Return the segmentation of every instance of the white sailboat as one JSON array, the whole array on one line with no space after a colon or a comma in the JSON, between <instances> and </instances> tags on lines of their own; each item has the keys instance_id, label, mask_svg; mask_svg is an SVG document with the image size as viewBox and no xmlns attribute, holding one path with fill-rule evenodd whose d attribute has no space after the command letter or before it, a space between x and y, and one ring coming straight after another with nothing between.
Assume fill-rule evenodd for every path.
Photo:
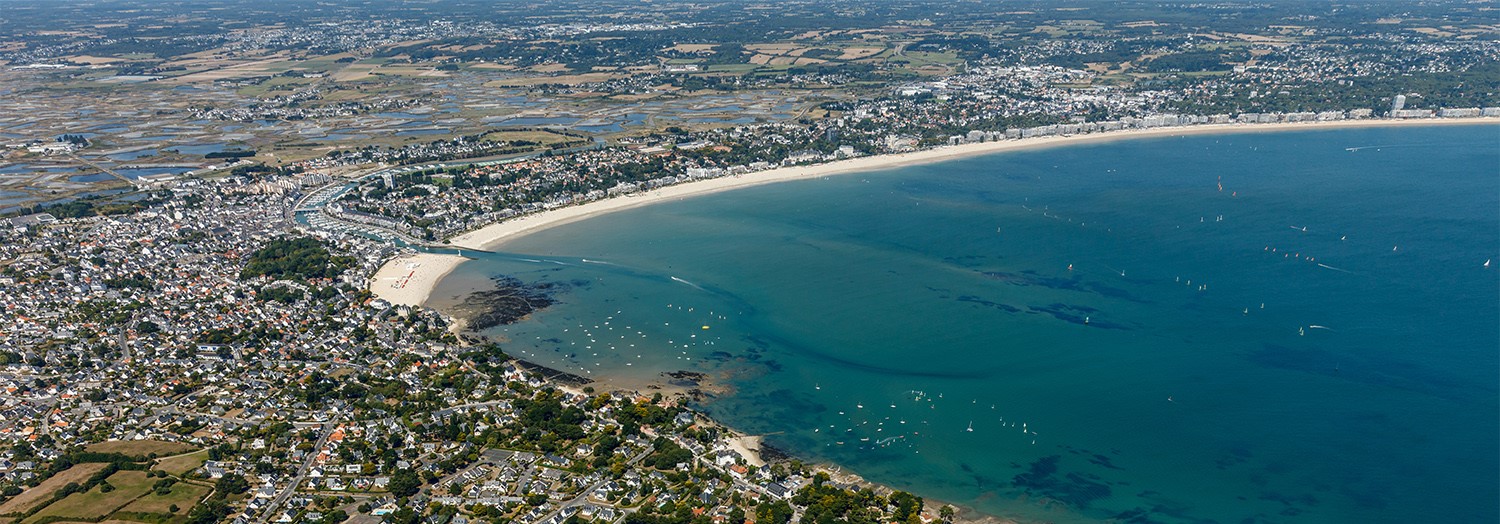
<instances>
[{"instance_id":1,"label":"white sailboat","mask_svg":"<svg viewBox=\"0 0 1500 524\"><path fill-rule=\"evenodd\" d=\"M968 432L973 432L974 430L972 426L972 422L971 420L966 430Z\"/></svg>"}]
</instances>

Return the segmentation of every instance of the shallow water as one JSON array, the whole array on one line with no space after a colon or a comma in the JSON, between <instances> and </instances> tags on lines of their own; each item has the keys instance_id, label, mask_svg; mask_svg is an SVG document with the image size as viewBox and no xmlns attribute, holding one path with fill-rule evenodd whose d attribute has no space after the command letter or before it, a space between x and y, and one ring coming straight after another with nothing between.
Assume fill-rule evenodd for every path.
<instances>
[{"instance_id":1,"label":"shallow water","mask_svg":"<svg viewBox=\"0 0 1500 524\"><path fill-rule=\"evenodd\" d=\"M1500 257L1500 138L1498 126L1354 129L1160 138L1022 151L891 170L761 186L624 211L535 233L457 269L432 296L440 308L495 273L562 285L561 303L519 324L493 330L512 354L582 374L646 379L668 369L714 372L735 391L702 406L716 417L803 457L834 462L868 478L1005 517L1069 523L1114 519L1159 522L1495 522L1500 481L1500 379L1500 267L1482 265Z\"/></svg>"}]
</instances>

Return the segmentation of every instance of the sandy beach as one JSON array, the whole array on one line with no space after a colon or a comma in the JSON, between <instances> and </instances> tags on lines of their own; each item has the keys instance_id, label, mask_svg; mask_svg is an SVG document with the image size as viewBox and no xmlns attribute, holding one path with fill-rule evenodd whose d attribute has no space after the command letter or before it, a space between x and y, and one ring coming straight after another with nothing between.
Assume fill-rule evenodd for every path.
<instances>
[{"instance_id":1,"label":"sandy beach","mask_svg":"<svg viewBox=\"0 0 1500 524\"><path fill-rule=\"evenodd\" d=\"M1387 120L1380 119L1266 124L1222 124L1130 130L1067 136L1052 136L941 147L907 153L863 157L814 165L777 168L753 173L700 180L531 214L499 222L452 238L448 243L461 248L492 250L511 240L532 232L620 210L762 184L892 168L1000 152L1142 138L1211 134L1392 126L1500 124L1500 119L1479 117L1456 119ZM440 279L466 258L451 255L420 254L391 260L378 271L370 289L378 296L396 304L414 305L423 303ZM398 279L406 279L397 287L391 287Z\"/></svg>"},{"instance_id":2,"label":"sandy beach","mask_svg":"<svg viewBox=\"0 0 1500 524\"><path fill-rule=\"evenodd\" d=\"M763 437L759 436L742 435L735 432L735 437L727 439L728 444L731 449L740 455L745 458L746 462L757 467L763 467L767 464L761 455Z\"/></svg>"},{"instance_id":3,"label":"sandy beach","mask_svg":"<svg viewBox=\"0 0 1500 524\"><path fill-rule=\"evenodd\" d=\"M419 305L424 303L439 281L460 264L469 259L457 255L419 253L411 255L401 256L386 262L376 273L370 283L370 290L375 296L396 305Z\"/></svg>"},{"instance_id":4,"label":"sandy beach","mask_svg":"<svg viewBox=\"0 0 1500 524\"><path fill-rule=\"evenodd\" d=\"M471 249L493 249L533 232L621 210L763 184L885 169L1001 152L1145 138L1234 133L1253 133L1365 127L1500 124L1500 118L1467 118L1463 119L1367 120L1270 124L1230 124L1148 129L1065 136L1042 137L942 147L909 153L864 157L816 165L779 168L753 173L694 181L642 192L545 211L500 222L451 238L450 245ZM372 281L371 289L376 295L398 304L422 304L441 278L466 259L455 255L418 254L391 260L383 266ZM640 383L602 376L600 381L588 385L594 390L614 392L662 393L667 396L687 395L686 389L659 381ZM727 442L730 447L753 462L763 461L761 437L735 433ZM876 487L859 476L831 464L818 466L841 482ZM960 522L999 524L1011 521L984 516L962 506L954 505L960 509ZM582 393L582 386L563 386L567 390ZM931 509L941 506L942 502L929 499ZM392 283L407 279L401 287L392 287Z\"/></svg>"},{"instance_id":5,"label":"sandy beach","mask_svg":"<svg viewBox=\"0 0 1500 524\"><path fill-rule=\"evenodd\" d=\"M448 242L457 247L492 250L508 241L532 232L624 209L763 184L849 173L870 171L1000 152L1128 139L1209 134L1390 126L1467 125L1486 123L1500 124L1498 118L1463 118L1457 119L1387 120L1357 120L1264 124L1220 124L1131 130L1066 136L1053 136L948 146L907 153L871 156L807 166L784 167L747 174L700 180L541 212L499 222L452 238Z\"/></svg>"}]
</instances>

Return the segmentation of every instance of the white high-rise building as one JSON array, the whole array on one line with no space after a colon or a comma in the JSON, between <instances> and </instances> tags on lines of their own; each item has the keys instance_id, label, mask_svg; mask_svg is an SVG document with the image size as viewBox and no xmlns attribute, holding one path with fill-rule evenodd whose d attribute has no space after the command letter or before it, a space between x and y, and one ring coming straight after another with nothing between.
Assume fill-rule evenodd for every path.
<instances>
[{"instance_id":1,"label":"white high-rise building","mask_svg":"<svg viewBox=\"0 0 1500 524\"><path fill-rule=\"evenodd\" d=\"M1393 97L1393 99L1391 108L1392 112L1399 111L1403 109L1405 105L1406 101L1406 96L1398 94Z\"/></svg>"}]
</instances>

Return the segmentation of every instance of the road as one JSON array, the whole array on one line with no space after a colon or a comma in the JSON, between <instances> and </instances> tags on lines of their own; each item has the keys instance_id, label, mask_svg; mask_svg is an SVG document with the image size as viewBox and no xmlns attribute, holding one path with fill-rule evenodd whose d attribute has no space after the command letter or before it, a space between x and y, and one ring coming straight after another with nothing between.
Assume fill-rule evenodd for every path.
<instances>
[{"instance_id":1,"label":"road","mask_svg":"<svg viewBox=\"0 0 1500 524\"><path fill-rule=\"evenodd\" d=\"M137 182L114 171L74 154L69 154L68 156L77 161L92 167L132 185L133 186L138 186Z\"/></svg>"},{"instance_id":2,"label":"road","mask_svg":"<svg viewBox=\"0 0 1500 524\"><path fill-rule=\"evenodd\" d=\"M433 412L435 415L444 416L455 413L461 410L469 410L481 407L489 407L504 403L511 402L508 400L496 400L494 401L489 401L464 404L441 409Z\"/></svg>"},{"instance_id":3,"label":"road","mask_svg":"<svg viewBox=\"0 0 1500 524\"><path fill-rule=\"evenodd\" d=\"M605 478L589 486L573 498L559 505L558 509L547 514L541 521L545 521L555 516L567 508L580 506L588 502L588 495L592 493L600 487L613 479ZM650 455L654 450L649 448L627 461L627 466L632 466Z\"/></svg>"},{"instance_id":4,"label":"road","mask_svg":"<svg viewBox=\"0 0 1500 524\"><path fill-rule=\"evenodd\" d=\"M296 490L305 479L320 451L328 441L337 425L331 421L323 424L320 436L312 451L308 455L291 482L279 492L256 519L257 524L265 524L279 508Z\"/></svg>"}]
</instances>

